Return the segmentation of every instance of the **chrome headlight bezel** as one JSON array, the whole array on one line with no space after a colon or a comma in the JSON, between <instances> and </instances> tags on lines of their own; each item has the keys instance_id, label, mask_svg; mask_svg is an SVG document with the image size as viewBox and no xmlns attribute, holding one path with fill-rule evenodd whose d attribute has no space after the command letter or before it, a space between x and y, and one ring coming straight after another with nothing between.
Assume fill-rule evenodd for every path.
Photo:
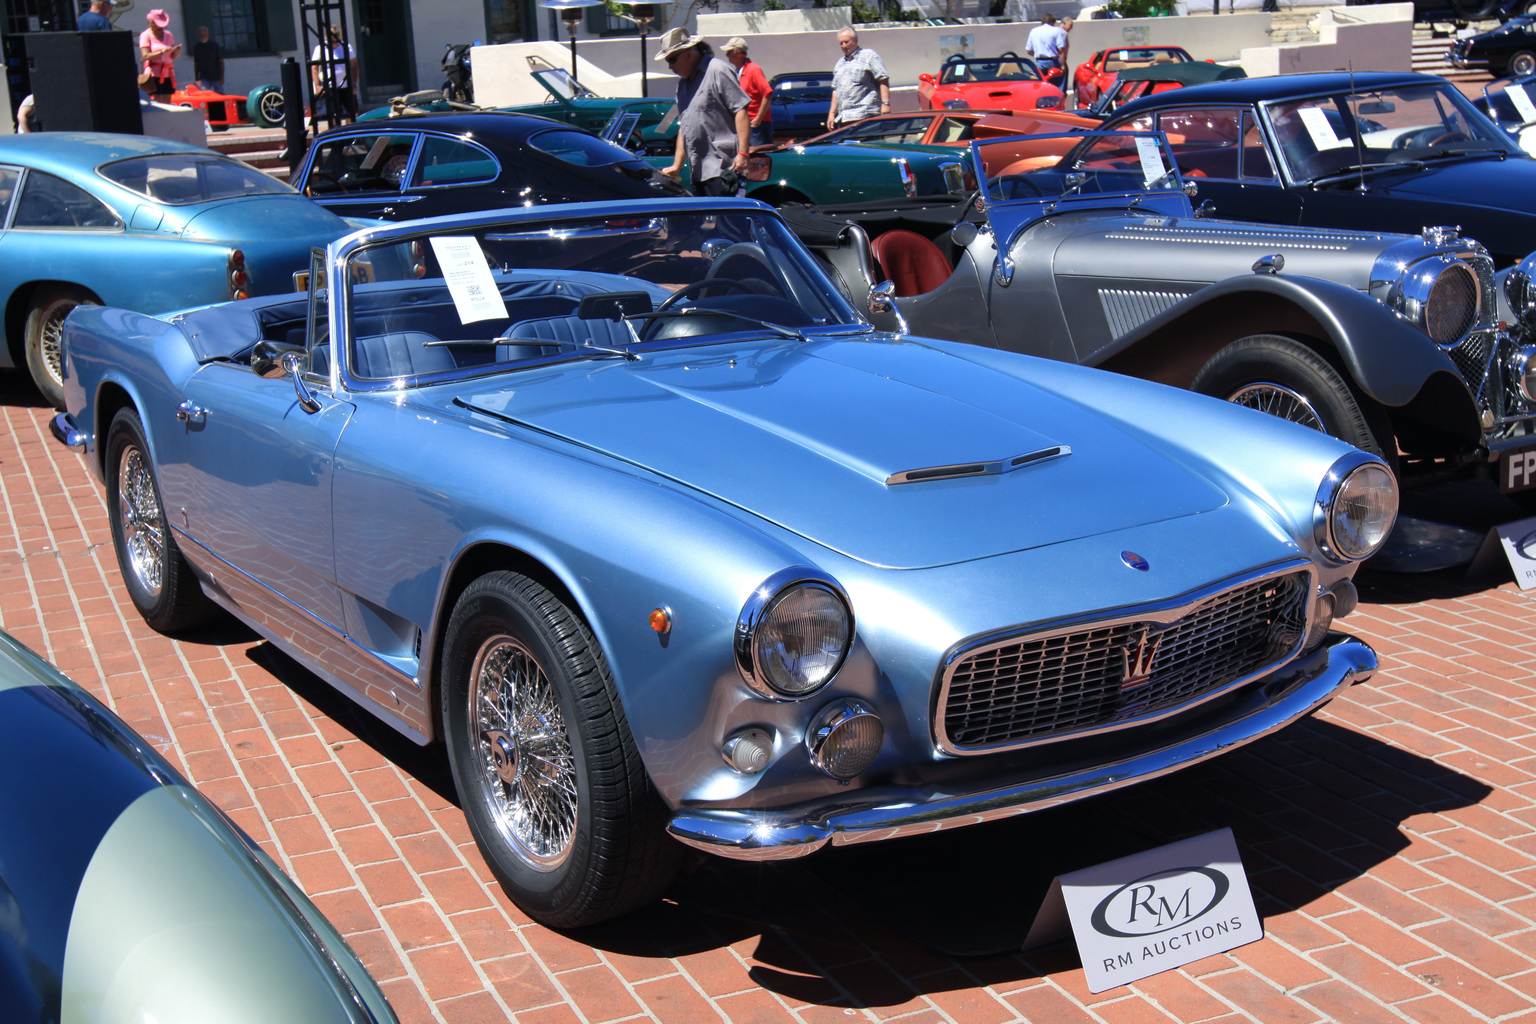
<instances>
[{"instance_id":1,"label":"chrome headlight bezel","mask_svg":"<svg viewBox=\"0 0 1536 1024\"><path fill-rule=\"evenodd\" d=\"M806 566L794 566L776 572L754 588L741 609L735 633L734 652L739 673L748 686L760 695L774 701L798 701L819 692L835 679L846 661L855 641L855 621L848 595L834 579L817 569ZM775 684L762 656L762 640L765 621L786 596L803 588L817 589L834 597L843 617L845 640L836 662L820 681L802 690L787 690Z\"/></svg>"},{"instance_id":2,"label":"chrome headlight bezel","mask_svg":"<svg viewBox=\"0 0 1536 1024\"><path fill-rule=\"evenodd\" d=\"M1396 298L1398 311L1443 348L1452 346L1464 338L1477 324L1482 300L1481 285L1475 270L1464 261L1450 255L1440 254L1418 262L1407 269L1398 283ZM1456 317L1456 326L1449 329L1435 326L1440 311L1435 308L1437 288L1442 296L1452 274L1464 276L1472 297L1465 312Z\"/></svg>"},{"instance_id":3,"label":"chrome headlight bezel","mask_svg":"<svg viewBox=\"0 0 1536 1024\"><path fill-rule=\"evenodd\" d=\"M1528 329L1536 328L1536 286L1532 286L1536 279L1536 252L1526 257L1506 274L1504 282L1504 293L1512 314L1516 320Z\"/></svg>"},{"instance_id":4,"label":"chrome headlight bezel","mask_svg":"<svg viewBox=\"0 0 1536 1024\"><path fill-rule=\"evenodd\" d=\"M1341 457L1330 467L1318 489L1314 506L1313 532L1316 543L1325 556L1339 563L1359 562L1375 554L1390 535L1398 510L1399 487L1395 476L1385 462L1378 457L1362 451L1355 451ZM1390 486L1390 515L1378 541L1363 550L1351 550L1349 545L1341 540L1341 532L1337 527L1337 516L1340 511L1339 500L1354 483L1364 479L1359 474L1383 472Z\"/></svg>"}]
</instances>

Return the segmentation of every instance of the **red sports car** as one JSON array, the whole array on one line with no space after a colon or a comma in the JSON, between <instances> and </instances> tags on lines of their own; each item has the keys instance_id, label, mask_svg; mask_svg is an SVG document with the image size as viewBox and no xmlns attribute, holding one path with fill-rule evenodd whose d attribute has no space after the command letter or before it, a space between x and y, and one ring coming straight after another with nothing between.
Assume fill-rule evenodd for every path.
<instances>
[{"instance_id":1,"label":"red sports car","mask_svg":"<svg viewBox=\"0 0 1536 1024\"><path fill-rule=\"evenodd\" d=\"M1111 49L1097 52L1086 62L1076 68L1073 75L1076 88L1076 100L1079 107L1090 106L1101 95L1113 89L1120 70L1161 64L1193 62L1194 58L1180 46L1143 46Z\"/></svg>"},{"instance_id":2,"label":"red sports car","mask_svg":"<svg viewBox=\"0 0 1536 1024\"><path fill-rule=\"evenodd\" d=\"M201 88L194 82L176 90L171 97L171 104L204 109L209 126L215 131L224 131L230 127L251 124L265 128L281 127L283 120L283 97L280 87L273 85L259 86L246 96L219 93Z\"/></svg>"},{"instance_id":3,"label":"red sports car","mask_svg":"<svg viewBox=\"0 0 1536 1024\"><path fill-rule=\"evenodd\" d=\"M1008 52L999 57L978 58L955 55L945 61L937 77L925 73L920 76L918 90L920 106L924 109L1003 109L1011 111L1060 110L1065 96L1059 86L1049 83L1033 59Z\"/></svg>"}]
</instances>

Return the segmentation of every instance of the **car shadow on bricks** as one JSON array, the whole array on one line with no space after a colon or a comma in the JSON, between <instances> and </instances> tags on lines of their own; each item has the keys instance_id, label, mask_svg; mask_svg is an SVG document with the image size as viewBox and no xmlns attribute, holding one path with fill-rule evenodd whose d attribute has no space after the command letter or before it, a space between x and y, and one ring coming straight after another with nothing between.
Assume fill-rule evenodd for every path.
<instances>
[{"instance_id":1,"label":"car shadow on bricks","mask_svg":"<svg viewBox=\"0 0 1536 1024\"><path fill-rule=\"evenodd\" d=\"M746 959L751 981L792 1000L832 1006L895 1007L921 995L1024 982L1078 967L1070 945L1023 954L1018 951L1053 877L1222 827L1233 828L1261 917L1268 919L1306 908L1409 847L1402 825L1408 817L1476 804L1493 792L1488 786L1437 763L1329 721L1310 718L1241 750L1130 789L999 822L864 846L830 848L798 861L756 864L704 858L669 890L666 903L572 937L607 951L637 957L702 957L729 944Z\"/></svg>"}]
</instances>

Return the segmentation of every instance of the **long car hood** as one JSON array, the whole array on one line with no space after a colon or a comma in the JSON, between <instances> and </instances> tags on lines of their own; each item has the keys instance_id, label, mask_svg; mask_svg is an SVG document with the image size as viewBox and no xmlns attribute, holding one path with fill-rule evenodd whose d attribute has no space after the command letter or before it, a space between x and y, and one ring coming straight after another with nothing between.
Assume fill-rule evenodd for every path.
<instances>
[{"instance_id":1,"label":"long car hood","mask_svg":"<svg viewBox=\"0 0 1536 1024\"><path fill-rule=\"evenodd\" d=\"M1096 211L1054 219L1050 226L1040 225L1038 231L1062 231L1065 235L1056 251L1054 270L1058 275L1088 277L1121 276L1121 272L1106 264L1106 253L1116 252L1119 266L1136 267L1135 278L1146 281L1213 282L1248 272L1258 258L1276 253L1285 255L1285 274L1329 280L1364 291L1368 289L1375 256L1401 240L1402 236L1369 232L1300 228L1195 218L1128 217L1118 222ZM1033 235L1026 244L1037 244Z\"/></svg>"},{"instance_id":2,"label":"long car hood","mask_svg":"<svg viewBox=\"0 0 1536 1024\"><path fill-rule=\"evenodd\" d=\"M1399 176L1386 173L1366 182L1372 192L1385 191L1393 195L1422 197L1449 204L1459 203L1510 210L1529 217L1532 207L1531 199L1536 192L1536 162L1524 156L1511 156L1507 159L1481 158L1440 164Z\"/></svg>"},{"instance_id":3,"label":"long car hood","mask_svg":"<svg viewBox=\"0 0 1536 1024\"><path fill-rule=\"evenodd\" d=\"M912 340L764 343L725 351L719 345L649 356L643 362L596 362L587 373L531 371L500 377L496 390L459 391L457 403L560 437L708 493L819 544L869 563L910 568L954 563L1206 512L1226 504L1226 494L1092 412L1033 385L1007 377ZM904 483L887 481L913 470L1000 462L1005 471ZM1064 453L1012 467L1012 460L1060 448Z\"/></svg>"},{"instance_id":4,"label":"long car hood","mask_svg":"<svg viewBox=\"0 0 1536 1024\"><path fill-rule=\"evenodd\" d=\"M191 218L182 230L185 237L242 244L251 242L286 241L321 245L351 230L339 217L302 196L291 194L279 194L226 201L212 206Z\"/></svg>"}]
</instances>

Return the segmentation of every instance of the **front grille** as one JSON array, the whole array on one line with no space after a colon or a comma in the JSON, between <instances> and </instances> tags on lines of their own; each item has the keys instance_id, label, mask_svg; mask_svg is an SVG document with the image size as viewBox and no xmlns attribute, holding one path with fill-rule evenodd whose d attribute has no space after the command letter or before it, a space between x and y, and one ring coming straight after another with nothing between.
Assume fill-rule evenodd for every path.
<instances>
[{"instance_id":1,"label":"front grille","mask_svg":"<svg viewBox=\"0 0 1536 1024\"><path fill-rule=\"evenodd\" d=\"M1299 571L1244 584L1177 609L1049 633L992 642L962 655L947 671L937 716L941 746L958 753L979 752L1134 724L1192 703L1288 658L1298 649L1306 631L1305 617L1311 573Z\"/></svg>"}]
</instances>

